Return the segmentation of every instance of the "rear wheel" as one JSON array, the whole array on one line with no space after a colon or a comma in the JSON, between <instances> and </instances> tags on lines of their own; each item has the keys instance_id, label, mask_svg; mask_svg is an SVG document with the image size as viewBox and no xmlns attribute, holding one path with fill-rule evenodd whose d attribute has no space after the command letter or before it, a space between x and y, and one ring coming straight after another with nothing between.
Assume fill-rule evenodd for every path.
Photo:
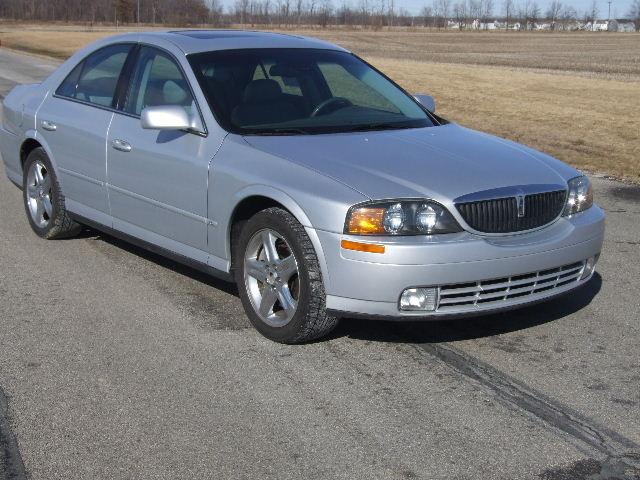
<instances>
[{"instance_id":1,"label":"rear wheel","mask_svg":"<svg viewBox=\"0 0 640 480\"><path fill-rule=\"evenodd\" d=\"M234 253L235 277L246 313L255 328L267 338L281 343L299 343L312 340L328 334L337 325L337 319L326 312L324 286L315 250L302 225L289 213L279 208L269 208L258 213L244 224Z\"/></svg>"},{"instance_id":2,"label":"rear wheel","mask_svg":"<svg viewBox=\"0 0 640 480\"><path fill-rule=\"evenodd\" d=\"M61 192L59 184L51 163L44 149L36 148L28 156L24 164L23 187L23 198L26 212L30 225L35 233L43 238L51 239L67 237L76 234L80 231L81 226L72 220L65 207L65 199Z\"/></svg>"}]
</instances>

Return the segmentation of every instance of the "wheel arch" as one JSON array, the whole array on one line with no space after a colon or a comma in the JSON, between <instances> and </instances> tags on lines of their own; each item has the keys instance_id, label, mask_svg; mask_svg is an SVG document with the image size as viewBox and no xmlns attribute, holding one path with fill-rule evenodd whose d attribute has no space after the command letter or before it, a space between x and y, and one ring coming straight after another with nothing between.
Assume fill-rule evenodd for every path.
<instances>
[{"instance_id":1,"label":"wheel arch","mask_svg":"<svg viewBox=\"0 0 640 480\"><path fill-rule=\"evenodd\" d=\"M260 211L272 207L281 208L291 214L303 226L315 249L323 277L328 281L328 273L324 253L318 236L310 220L305 212L293 198L283 191L272 187L258 185L243 189L235 195L236 202L229 218L226 234L227 246L230 269L233 270L233 246L239 232L238 227L246 220Z\"/></svg>"},{"instance_id":2,"label":"wheel arch","mask_svg":"<svg viewBox=\"0 0 640 480\"><path fill-rule=\"evenodd\" d=\"M49 159L55 171L59 183L62 188L61 178L60 178L58 166L50 148L43 136L39 134L34 130L25 131L25 137L22 142L19 149L20 157L20 165L23 174L24 171L24 163L31 152L37 148L43 148Z\"/></svg>"},{"instance_id":3,"label":"wheel arch","mask_svg":"<svg viewBox=\"0 0 640 480\"><path fill-rule=\"evenodd\" d=\"M26 138L23 142L20 147L20 163L22 171L24 172L24 165L27 158L30 153L34 150L38 148L43 148L39 141L34 138Z\"/></svg>"}]
</instances>

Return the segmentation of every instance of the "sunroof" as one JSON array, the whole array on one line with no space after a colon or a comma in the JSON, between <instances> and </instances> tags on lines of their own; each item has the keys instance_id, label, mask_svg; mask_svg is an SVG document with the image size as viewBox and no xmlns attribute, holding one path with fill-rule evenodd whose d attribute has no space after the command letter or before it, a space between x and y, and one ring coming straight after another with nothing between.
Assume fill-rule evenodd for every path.
<instances>
[{"instance_id":1,"label":"sunroof","mask_svg":"<svg viewBox=\"0 0 640 480\"><path fill-rule=\"evenodd\" d=\"M212 39L235 38L251 37L265 35L269 33L225 30L218 31L212 30L181 30L169 32L171 33L178 34L198 39Z\"/></svg>"}]
</instances>

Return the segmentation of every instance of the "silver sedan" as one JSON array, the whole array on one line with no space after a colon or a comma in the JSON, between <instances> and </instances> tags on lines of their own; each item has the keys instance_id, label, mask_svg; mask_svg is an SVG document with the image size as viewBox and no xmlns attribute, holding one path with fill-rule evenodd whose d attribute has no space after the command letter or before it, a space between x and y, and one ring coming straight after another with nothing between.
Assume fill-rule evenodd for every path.
<instances>
[{"instance_id":1,"label":"silver sedan","mask_svg":"<svg viewBox=\"0 0 640 480\"><path fill-rule=\"evenodd\" d=\"M36 234L50 239L73 235L86 224L136 243L235 283L252 324L269 339L290 343L309 341L329 333L340 317L361 315L369 318L426 319L479 314L526 305L565 293L590 281L603 243L605 213L594 204L589 178L559 160L527 147L456 125L435 114L435 102L429 95L411 95L359 57L333 44L299 36L237 31L178 31L119 35L97 42L74 55L41 84L16 86L5 99L0 149L9 179L22 188L28 221Z\"/></svg>"}]
</instances>

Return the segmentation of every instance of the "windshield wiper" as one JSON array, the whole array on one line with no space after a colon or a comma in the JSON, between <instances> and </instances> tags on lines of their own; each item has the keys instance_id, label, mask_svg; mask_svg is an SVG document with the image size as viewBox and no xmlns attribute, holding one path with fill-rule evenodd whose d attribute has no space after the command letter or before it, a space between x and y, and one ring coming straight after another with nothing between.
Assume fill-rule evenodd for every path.
<instances>
[{"instance_id":1,"label":"windshield wiper","mask_svg":"<svg viewBox=\"0 0 640 480\"><path fill-rule=\"evenodd\" d=\"M342 130L345 132L354 132L369 131L392 130L405 129L412 128L416 128L416 127L404 125L396 123L384 123L375 123L358 125Z\"/></svg>"},{"instance_id":2,"label":"windshield wiper","mask_svg":"<svg viewBox=\"0 0 640 480\"><path fill-rule=\"evenodd\" d=\"M282 135L301 134L305 135L310 133L305 130L297 128L273 128L271 129L267 129L259 130L261 129L251 130L247 131L246 134L253 135L269 136L270 135Z\"/></svg>"}]
</instances>

